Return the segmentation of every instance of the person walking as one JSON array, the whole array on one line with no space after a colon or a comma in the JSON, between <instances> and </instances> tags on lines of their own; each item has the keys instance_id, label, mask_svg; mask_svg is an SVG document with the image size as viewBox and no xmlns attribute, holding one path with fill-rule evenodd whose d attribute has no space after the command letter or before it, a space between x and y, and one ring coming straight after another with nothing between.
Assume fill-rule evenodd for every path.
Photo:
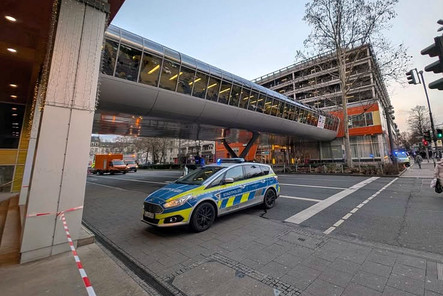
<instances>
[{"instance_id":1,"label":"person walking","mask_svg":"<svg viewBox=\"0 0 443 296\"><path fill-rule=\"evenodd\" d=\"M434 178L436 178L435 192L440 193L443 191L442 189L442 185L441 181L443 180L443 162L441 158L439 158L438 157L436 166L434 170Z\"/></svg>"},{"instance_id":2,"label":"person walking","mask_svg":"<svg viewBox=\"0 0 443 296\"><path fill-rule=\"evenodd\" d=\"M421 168L421 164L423 160L423 158L419 155L417 155L415 159L415 162L418 164L419 168L420 170Z\"/></svg>"}]
</instances>

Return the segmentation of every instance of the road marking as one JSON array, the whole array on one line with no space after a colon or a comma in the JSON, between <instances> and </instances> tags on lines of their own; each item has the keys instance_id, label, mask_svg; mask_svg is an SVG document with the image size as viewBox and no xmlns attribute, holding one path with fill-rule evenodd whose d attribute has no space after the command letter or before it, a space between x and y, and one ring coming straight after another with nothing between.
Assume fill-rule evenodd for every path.
<instances>
[{"instance_id":1,"label":"road marking","mask_svg":"<svg viewBox=\"0 0 443 296\"><path fill-rule=\"evenodd\" d=\"M109 188L114 189L125 191L132 191L130 190L129 190L118 187L105 185L98 183L88 181L86 182L94 185L95 185Z\"/></svg>"},{"instance_id":2,"label":"road marking","mask_svg":"<svg viewBox=\"0 0 443 296\"><path fill-rule=\"evenodd\" d=\"M361 188L371 183L380 177L371 177L344 190L333 195L326 199L321 201L314 205L298 213L297 214L286 219L285 222L289 222L299 224L317 214L328 207Z\"/></svg>"},{"instance_id":3,"label":"road marking","mask_svg":"<svg viewBox=\"0 0 443 296\"><path fill-rule=\"evenodd\" d=\"M296 184L282 183L278 183L281 185L287 186L304 187L315 188L330 189L343 190L348 188L340 187L334 187L322 186L310 185Z\"/></svg>"},{"instance_id":4,"label":"road marking","mask_svg":"<svg viewBox=\"0 0 443 296\"><path fill-rule=\"evenodd\" d=\"M342 219L346 220L347 219L352 216L352 213L349 213L345 215Z\"/></svg>"},{"instance_id":5,"label":"road marking","mask_svg":"<svg viewBox=\"0 0 443 296\"><path fill-rule=\"evenodd\" d=\"M439 263L437 263L437 270L438 280L443 280L443 264Z\"/></svg>"},{"instance_id":6,"label":"road marking","mask_svg":"<svg viewBox=\"0 0 443 296\"><path fill-rule=\"evenodd\" d=\"M352 215L352 214L356 212L362 207L388 187L398 179L399 178L396 178L390 182L368 198L344 216L331 227L324 231L324 234L329 234L333 231ZM442 266L442 279L443 277L443 264Z\"/></svg>"},{"instance_id":7,"label":"road marking","mask_svg":"<svg viewBox=\"0 0 443 296\"><path fill-rule=\"evenodd\" d=\"M298 197L292 196L280 195L279 197L291 199L301 200L308 201L317 202L317 203L321 201L322 200L308 198Z\"/></svg>"}]
</instances>

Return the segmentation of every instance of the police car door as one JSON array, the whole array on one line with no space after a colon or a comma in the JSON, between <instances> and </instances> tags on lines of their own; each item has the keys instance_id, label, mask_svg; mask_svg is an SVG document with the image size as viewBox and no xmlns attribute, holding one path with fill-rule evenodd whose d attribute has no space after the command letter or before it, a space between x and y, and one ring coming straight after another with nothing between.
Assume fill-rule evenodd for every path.
<instances>
[{"instance_id":1,"label":"police car door","mask_svg":"<svg viewBox=\"0 0 443 296\"><path fill-rule=\"evenodd\" d=\"M257 204L263 202L264 195L267 185L267 181L262 170L260 165L256 164L245 164L244 167L244 172L245 180L250 182L245 183L245 192L248 196L248 201L246 205Z\"/></svg>"},{"instance_id":2,"label":"police car door","mask_svg":"<svg viewBox=\"0 0 443 296\"><path fill-rule=\"evenodd\" d=\"M219 213L221 214L226 213L238 209L245 200L243 197L245 186L243 181L244 177L243 170L241 165L230 168L226 172L224 178L225 180L229 178L233 179L233 183L228 184L220 185L221 190L216 194L218 201Z\"/></svg>"}]
</instances>

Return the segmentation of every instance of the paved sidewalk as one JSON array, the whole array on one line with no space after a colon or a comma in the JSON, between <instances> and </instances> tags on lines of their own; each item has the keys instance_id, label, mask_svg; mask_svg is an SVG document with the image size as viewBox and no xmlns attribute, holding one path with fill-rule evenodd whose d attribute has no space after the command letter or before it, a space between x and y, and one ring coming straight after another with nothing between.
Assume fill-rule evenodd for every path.
<instances>
[{"instance_id":1,"label":"paved sidewalk","mask_svg":"<svg viewBox=\"0 0 443 296\"><path fill-rule=\"evenodd\" d=\"M430 179L434 178L434 164L431 158L428 163L426 159L422 162L421 166L421 170L419 167L417 163L413 163L406 171L406 172L401 175L401 177L422 178L430 178Z\"/></svg>"},{"instance_id":2,"label":"paved sidewalk","mask_svg":"<svg viewBox=\"0 0 443 296\"><path fill-rule=\"evenodd\" d=\"M71 252L67 252L59 255L33 262L20 265L15 265L0 267L0 294L4 296L27 295L71 296L88 295L77 267ZM111 258L108 252L103 250L96 244L90 244L90 245L79 247L77 251L88 276L97 295L132 295L136 296L157 295L155 292L151 294L142 289L137 278L133 279L123 267L123 269L115 262ZM149 288L144 288L149 291Z\"/></svg>"}]
</instances>

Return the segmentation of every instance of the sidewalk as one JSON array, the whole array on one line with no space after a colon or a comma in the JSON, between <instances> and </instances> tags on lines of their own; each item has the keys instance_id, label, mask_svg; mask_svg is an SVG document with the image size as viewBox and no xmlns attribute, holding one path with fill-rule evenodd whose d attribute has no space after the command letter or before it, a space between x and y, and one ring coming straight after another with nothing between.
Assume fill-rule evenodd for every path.
<instances>
[{"instance_id":1,"label":"sidewalk","mask_svg":"<svg viewBox=\"0 0 443 296\"><path fill-rule=\"evenodd\" d=\"M421 166L421 170L418 166L418 164L414 163L406 170L406 172L401 175L401 177L420 178L427 178L431 179L434 178L434 165L432 159L429 160L429 164L426 159L422 162Z\"/></svg>"},{"instance_id":2,"label":"sidewalk","mask_svg":"<svg viewBox=\"0 0 443 296\"><path fill-rule=\"evenodd\" d=\"M59 255L25 264L0 267L0 294L4 296L27 295L71 296L88 295L78 269L71 252L67 252ZM157 295L146 292L127 272L111 259L110 254L103 250L96 244L91 244L77 249L78 254L94 290L97 295L132 295L136 296Z\"/></svg>"}]
</instances>

